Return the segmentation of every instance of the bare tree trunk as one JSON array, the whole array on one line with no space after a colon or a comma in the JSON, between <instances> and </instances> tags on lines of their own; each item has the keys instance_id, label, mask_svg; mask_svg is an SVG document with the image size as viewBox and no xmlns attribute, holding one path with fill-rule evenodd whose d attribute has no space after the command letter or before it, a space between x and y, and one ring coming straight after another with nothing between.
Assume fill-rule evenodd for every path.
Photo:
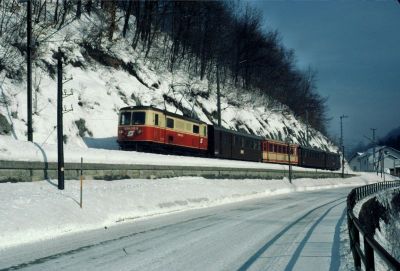
<instances>
[{"instance_id":1,"label":"bare tree trunk","mask_svg":"<svg viewBox=\"0 0 400 271\"><path fill-rule=\"evenodd\" d=\"M132 47L135 49L137 45L138 42L141 29L141 21L142 21L141 17L140 6L140 2L136 1L135 0L134 7L134 12L136 19L136 25L135 34L132 43Z\"/></svg>"},{"instance_id":2,"label":"bare tree trunk","mask_svg":"<svg viewBox=\"0 0 400 271\"><path fill-rule=\"evenodd\" d=\"M88 0L86 3L85 8L86 11L89 15L90 17L92 9L93 5L93 4L92 0Z\"/></svg>"},{"instance_id":3,"label":"bare tree trunk","mask_svg":"<svg viewBox=\"0 0 400 271\"><path fill-rule=\"evenodd\" d=\"M61 28L64 24L66 17L68 13L69 6L68 4L68 0L64 0L64 2L62 3L64 3L62 18L60 24L58 28L61 29Z\"/></svg>"},{"instance_id":4,"label":"bare tree trunk","mask_svg":"<svg viewBox=\"0 0 400 271\"><path fill-rule=\"evenodd\" d=\"M56 4L54 16L54 19L53 19L55 23L57 23L58 15L59 1L60 0L56 0Z\"/></svg>"},{"instance_id":5,"label":"bare tree trunk","mask_svg":"<svg viewBox=\"0 0 400 271\"><path fill-rule=\"evenodd\" d=\"M128 5L125 15L125 19L123 29L123 37L126 37L126 33L129 28L129 20L131 12L133 0L130 0L128 4Z\"/></svg>"},{"instance_id":6,"label":"bare tree trunk","mask_svg":"<svg viewBox=\"0 0 400 271\"><path fill-rule=\"evenodd\" d=\"M47 1L45 1L44 6L44 22L46 22L47 18Z\"/></svg>"},{"instance_id":7,"label":"bare tree trunk","mask_svg":"<svg viewBox=\"0 0 400 271\"><path fill-rule=\"evenodd\" d=\"M35 21L35 23L39 23L41 14L44 9L45 11L46 1L44 1L43 4L40 5ZM46 17L46 10L44 13L44 17Z\"/></svg>"},{"instance_id":8,"label":"bare tree trunk","mask_svg":"<svg viewBox=\"0 0 400 271\"><path fill-rule=\"evenodd\" d=\"M80 19L82 11L82 0L77 0L77 7L76 14L76 18Z\"/></svg>"},{"instance_id":9,"label":"bare tree trunk","mask_svg":"<svg viewBox=\"0 0 400 271\"><path fill-rule=\"evenodd\" d=\"M109 4L110 22L108 32L108 40L111 41L112 41L113 35L115 31L116 27L116 4L115 0L112 0Z\"/></svg>"}]
</instances>

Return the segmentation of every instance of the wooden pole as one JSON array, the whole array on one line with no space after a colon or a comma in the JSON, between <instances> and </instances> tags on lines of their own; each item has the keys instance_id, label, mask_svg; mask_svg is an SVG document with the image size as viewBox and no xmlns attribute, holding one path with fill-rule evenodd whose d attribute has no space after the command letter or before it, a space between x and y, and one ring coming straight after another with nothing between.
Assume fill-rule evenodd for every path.
<instances>
[{"instance_id":1,"label":"wooden pole","mask_svg":"<svg viewBox=\"0 0 400 271\"><path fill-rule=\"evenodd\" d=\"M28 128L27 132L28 140L29 141L33 142L33 137L32 114L32 2L33 1L29 0L27 2L27 124Z\"/></svg>"},{"instance_id":2,"label":"wooden pole","mask_svg":"<svg viewBox=\"0 0 400 271\"><path fill-rule=\"evenodd\" d=\"M62 55L61 50L62 49L58 48L58 53L57 76L58 74L57 81L57 135L58 157L58 190L64 190L64 160L63 139L63 100L62 102L63 97L62 88L63 88L62 68Z\"/></svg>"}]
</instances>

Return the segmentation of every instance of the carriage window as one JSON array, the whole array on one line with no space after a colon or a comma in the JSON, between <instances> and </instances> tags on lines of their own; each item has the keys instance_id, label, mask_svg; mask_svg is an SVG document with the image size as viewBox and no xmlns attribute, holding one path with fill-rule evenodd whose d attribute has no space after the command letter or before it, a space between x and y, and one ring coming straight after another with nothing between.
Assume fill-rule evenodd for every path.
<instances>
[{"instance_id":1,"label":"carriage window","mask_svg":"<svg viewBox=\"0 0 400 271\"><path fill-rule=\"evenodd\" d=\"M157 114L155 114L155 121L154 121L156 126L160 125L159 124L159 115Z\"/></svg>"},{"instance_id":2,"label":"carriage window","mask_svg":"<svg viewBox=\"0 0 400 271\"><path fill-rule=\"evenodd\" d=\"M197 125L193 125L193 133L194 133L198 134L199 132L199 126Z\"/></svg>"},{"instance_id":3,"label":"carriage window","mask_svg":"<svg viewBox=\"0 0 400 271\"><path fill-rule=\"evenodd\" d=\"M204 133L204 136L207 136L207 126L202 127L204 128L204 132L203 130Z\"/></svg>"},{"instance_id":4,"label":"carriage window","mask_svg":"<svg viewBox=\"0 0 400 271\"><path fill-rule=\"evenodd\" d=\"M170 128L174 128L174 120L170 118L167 118L167 127Z\"/></svg>"},{"instance_id":5,"label":"carriage window","mask_svg":"<svg viewBox=\"0 0 400 271\"><path fill-rule=\"evenodd\" d=\"M120 119L120 125L130 125L131 123L131 112L123 112L122 114L121 112Z\"/></svg>"},{"instance_id":6,"label":"carriage window","mask_svg":"<svg viewBox=\"0 0 400 271\"><path fill-rule=\"evenodd\" d=\"M145 124L145 112L132 112L132 125L141 125Z\"/></svg>"}]
</instances>

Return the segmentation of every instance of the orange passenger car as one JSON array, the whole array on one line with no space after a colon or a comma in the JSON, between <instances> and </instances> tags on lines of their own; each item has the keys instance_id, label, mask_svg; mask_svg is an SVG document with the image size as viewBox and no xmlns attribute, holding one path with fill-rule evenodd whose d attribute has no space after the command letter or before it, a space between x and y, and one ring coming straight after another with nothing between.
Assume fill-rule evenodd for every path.
<instances>
[{"instance_id":1,"label":"orange passenger car","mask_svg":"<svg viewBox=\"0 0 400 271\"><path fill-rule=\"evenodd\" d=\"M146 150L149 149L155 151L171 150L180 153L190 153L205 154L208 146L207 137L207 124L203 122L158 109L150 106L133 106L131 107L125 107L120 109L118 132L118 143L122 149Z\"/></svg>"},{"instance_id":2,"label":"orange passenger car","mask_svg":"<svg viewBox=\"0 0 400 271\"><path fill-rule=\"evenodd\" d=\"M270 140L269 139L262 142L262 149L263 153L262 156L263 162L278 163L285 164L289 164L296 165L298 164L298 146L300 145L294 144L288 144L280 141Z\"/></svg>"}]
</instances>

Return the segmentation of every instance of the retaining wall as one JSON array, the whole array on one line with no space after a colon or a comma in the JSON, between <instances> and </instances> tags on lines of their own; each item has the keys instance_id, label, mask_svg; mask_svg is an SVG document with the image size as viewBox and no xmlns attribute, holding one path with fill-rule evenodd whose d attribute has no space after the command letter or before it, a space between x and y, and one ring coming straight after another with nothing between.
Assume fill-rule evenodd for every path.
<instances>
[{"instance_id":1,"label":"retaining wall","mask_svg":"<svg viewBox=\"0 0 400 271\"><path fill-rule=\"evenodd\" d=\"M278 179L288 177L288 170L258 169L229 168L223 167L207 167L185 166L138 165L116 164L103 164L87 163L82 166L84 179L104 179L108 180L132 178L160 178L186 176L202 176L208 178L229 178L233 179L244 178L256 179L260 178L265 179ZM57 163L10 161L0 161L0 182L26 182L37 181L47 179L57 179ZM337 173L312 170L310 171L292 171L292 178L339 178L341 174ZM65 163L65 179L79 179L81 165L78 163ZM346 175L347 178L352 175Z\"/></svg>"}]
</instances>

